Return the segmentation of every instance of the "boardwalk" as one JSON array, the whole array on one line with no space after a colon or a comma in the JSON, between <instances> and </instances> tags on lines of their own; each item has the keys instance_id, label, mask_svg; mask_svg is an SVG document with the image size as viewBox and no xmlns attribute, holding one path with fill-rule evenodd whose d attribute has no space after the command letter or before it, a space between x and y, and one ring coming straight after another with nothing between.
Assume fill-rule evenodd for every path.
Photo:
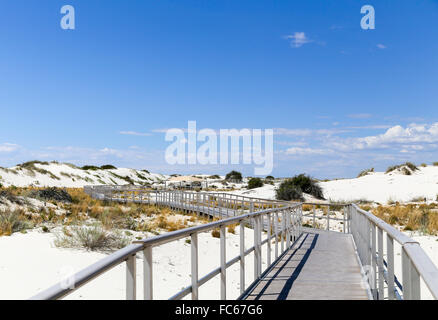
<instances>
[{"instance_id":1,"label":"boardwalk","mask_svg":"<svg viewBox=\"0 0 438 320\"><path fill-rule=\"evenodd\" d=\"M141 252L143 257L143 299L150 300L154 298L153 265L153 248L171 242L190 237L190 284L169 298L177 301L190 295L193 300L199 299L199 287L215 277L220 276L220 296L222 300L227 299L227 268L239 263L241 299L252 300L296 300L300 299L317 300L324 299L329 300L404 299L408 300L422 299L421 284L425 284L434 299L438 299L438 270L419 244L382 220L352 204L342 205L343 219L331 217L330 209L339 210L340 204L312 204L314 210L306 215L313 217L313 226L317 220L326 219L326 230L306 228L309 224L303 220L303 204L254 198L226 193L192 193L176 191L154 191L122 186L88 186L83 189L94 198L109 201L144 203L169 207L190 213L215 217L215 221L204 224L166 233L136 241L78 272L73 277L75 286L67 287L62 281L32 297L32 299L60 299L117 265L126 264L126 299L137 299L136 255ZM220 229L219 266L206 274L199 274L198 234ZM239 255L227 260L226 253L226 227L240 224L240 235ZM250 254L254 257L254 283L246 284L245 261ZM245 246L245 227L253 228L252 247ZM342 221L344 227L341 232L330 231L330 220ZM267 270L262 270L264 256L261 249L264 245L266 249ZM401 256L394 256L394 242L402 248ZM327 209L322 215L316 215L315 205L320 208L325 205ZM279 258L271 264L271 247ZM368 277L364 277L364 269L368 270ZM403 274L395 274L396 267ZM386 247L382 242L386 236ZM374 288L370 293L369 284ZM367 267L362 270L361 263Z\"/></svg>"},{"instance_id":2,"label":"boardwalk","mask_svg":"<svg viewBox=\"0 0 438 320\"><path fill-rule=\"evenodd\" d=\"M317 300L321 299L340 300L365 299L369 298L365 285L362 281L361 270L354 247L351 235L327 231L307 230L289 250L243 295L242 299L253 300L289 300L304 299Z\"/></svg>"}]
</instances>

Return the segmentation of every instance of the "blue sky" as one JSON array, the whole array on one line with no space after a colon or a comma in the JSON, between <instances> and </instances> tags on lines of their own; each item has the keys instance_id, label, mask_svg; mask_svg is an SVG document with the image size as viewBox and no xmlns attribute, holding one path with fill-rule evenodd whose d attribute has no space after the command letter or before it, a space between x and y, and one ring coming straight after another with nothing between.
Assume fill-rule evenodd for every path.
<instances>
[{"instance_id":1,"label":"blue sky","mask_svg":"<svg viewBox=\"0 0 438 320\"><path fill-rule=\"evenodd\" d=\"M304 172L319 178L350 177L369 166L383 171L388 165L410 160L418 163L438 161L438 42L438 1L361 1L357 0L261 1L126 1L68 0L58 1L17 0L0 2L0 115L0 166L9 166L32 159L68 161L81 165L110 163L120 166L142 168L165 173L227 173L232 167L252 175L252 166L170 166L164 162L164 151L169 144L164 139L163 128L186 128L189 120L197 121L198 128L274 128L274 176L287 176ZM60 29L60 8L67 4L75 6L76 30ZM362 30L360 8L367 4L373 5L376 12L376 29Z\"/></svg>"}]
</instances>

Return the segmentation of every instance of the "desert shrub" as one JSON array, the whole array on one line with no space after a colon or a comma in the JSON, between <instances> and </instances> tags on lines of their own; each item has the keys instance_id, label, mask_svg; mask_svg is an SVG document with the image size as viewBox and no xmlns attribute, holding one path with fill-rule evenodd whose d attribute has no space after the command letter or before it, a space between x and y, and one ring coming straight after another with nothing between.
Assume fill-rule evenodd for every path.
<instances>
[{"instance_id":1,"label":"desert shrub","mask_svg":"<svg viewBox=\"0 0 438 320\"><path fill-rule=\"evenodd\" d=\"M40 190L35 190L31 191L28 195L28 197L41 199L48 200L53 200L58 201L67 202L71 203L73 200L69 193L66 190L54 187L50 187L52 188L48 188Z\"/></svg>"},{"instance_id":2,"label":"desert shrub","mask_svg":"<svg viewBox=\"0 0 438 320\"><path fill-rule=\"evenodd\" d=\"M263 182L262 179L258 178L251 178L248 182L248 189L252 189L256 188L261 187L263 186Z\"/></svg>"},{"instance_id":3,"label":"desert shrub","mask_svg":"<svg viewBox=\"0 0 438 320\"><path fill-rule=\"evenodd\" d=\"M433 166L438 166L438 162L433 162Z\"/></svg>"},{"instance_id":4,"label":"desert shrub","mask_svg":"<svg viewBox=\"0 0 438 320\"><path fill-rule=\"evenodd\" d=\"M211 233L212 236L216 238L220 238L220 229L216 228L217 229L213 229Z\"/></svg>"},{"instance_id":5,"label":"desert shrub","mask_svg":"<svg viewBox=\"0 0 438 320\"><path fill-rule=\"evenodd\" d=\"M230 224L227 228L229 233L236 234L235 228L239 225L237 224L232 224L231 226Z\"/></svg>"},{"instance_id":6,"label":"desert shrub","mask_svg":"<svg viewBox=\"0 0 438 320\"><path fill-rule=\"evenodd\" d=\"M365 176L369 173L374 172L374 168L370 168L372 169L366 169L362 171L358 174L357 178L364 176Z\"/></svg>"},{"instance_id":7,"label":"desert shrub","mask_svg":"<svg viewBox=\"0 0 438 320\"><path fill-rule=\"evenodd\" d=\"M220 176L218 175L212 175L207 178L211 179L220 179Z\"/></svg>"},{"instance_id":8,"label":"desert shrub","mask_svg":"<svg viewBox=\"0 0 438 320\"><path fill-rule=\"evenodd\" d=\"M72 227L68 230L64 229L64 232L56 234L54 243L57 247L76 248L83 248L94 251L95 250L108 251L125 247L130 243L130 239L124 236L119 232L110 232L99 226L95 226L89 227L86 226L82 227Z\"/></svg>"},{"instance_id":9,"label":"desert shrub","mask_svg":"<svg viewBox=\"0 0 438 320\"><path fill-rule=\"evenodd\" d=\"M240 181L238 182L242 181L242 174L239 172L233 170L226 175L225 180Z\"/></svg>"},{"instance_id":10,"label":"desert shrub","mask_svg":"<svg viewBox=\"0 0 438 320\"><path fill-rule=\"evenodd\" d=\"M427 167L427 164L426 163L422 163L421 166L422 167Z\"/></svg>"},{"instance_id":11,"label":"desert shrub","mask_svg":"<svg viewBox=\"0 0 438 320\"><path fill-rule=\"evenodd\" d=\"M40 161L36 160L33 161L31 161L25 162L21 164L17 164L17 167L32 169L35 167L35 164L48 165L50 164L47 162Z\"/></svg>"},{"instance_id":12,"label":"desert shrub","mask_svg":"<svg viewBox=\"0 0 438 320\"><path fill-rule=\"evenodd\" d=\"M105 170L114 169L118 169L114 166L109 164L108 165L104 165L99 168Z\"/></svg>"},{"instance_id":13,"label":"desert shrub","mask_svg":"<svg viewBox=\"0 0 438 320\"><path fill-rule=\"evenodd\" d=\"M80 168L83 170L93 170L93 171L101 169L99 167L91 165L86 165Z\"/></svg>"},{"instance_id":14,"label":"desert shrub","mask_svg":"<svg viewBox=\"0 0 438 320\"><path fill-rule=\"evenodd\" d=\"M293 179L288 179L284 181L280 184L280 185L276 191L276 198L279 200L283 200L287 201L294 200L298 200L302 201L304 200L303 195L303 193L300 187L295 184L292 180Z\"/></svg>"},{"instance_id":15,"label":"desert shrub","mask_svg":"<svg viewBox=\"0 0 438 320\"><path fill-rule=\"evenodd\" d=\"M273 176L269 175L268 176L267 175L265 179L268 180L275 180L275 178Z\"/></svg>"},{"instance_id":16,"label":"desert shrub","mask_svg":"<svg viewBox=\"0 0 438 320\"><path fill-rule=\"evenodd\" d=\"M407 175L411 175L412 172L419 170L417 166L414 164L410 162L408 162L401 164L388 167L385 173L389 173L397 169L401 169L403 174ZM409 169L411 170L408 170Z\"/></svg>"},{"instance_id":17,"label":"desert shrub","mask_svg":"<svg viewBox=\"0 0 438 320\"><path fill-rule=\"evenodd\" d=\"M7 200L13 203L21 205L25 202L15 194L9 189L5 189L7 190L1 190L0 193L0 203L4 203L2 202L2 198Z\"/></svg>"},{"instance_id":18,"label":"desert shrub","mask_svg":"<svg viewBox=\"0 0 438 320\"><path fill-rule=\"evenodd\" d=\"M33 228L33 223L21 210L17 210L12 212L0 212L0 236L4 235L8 236L15 232L24 231L24 230Z\"/></svg>"},{"instance_id":19,"label":"desert shrub","mask_svg":"<svg viewBox=\"0 0 438 320\"><path fill-rule=\"evenodd\" d=\"M292 185L294 185L300 188L302 192L313 195L315 197L319 199L324 199L322 190L321 188L315 180L308 176L304 174L300 174L288 180L287 184Z\"/></svg>"}]
</instances>

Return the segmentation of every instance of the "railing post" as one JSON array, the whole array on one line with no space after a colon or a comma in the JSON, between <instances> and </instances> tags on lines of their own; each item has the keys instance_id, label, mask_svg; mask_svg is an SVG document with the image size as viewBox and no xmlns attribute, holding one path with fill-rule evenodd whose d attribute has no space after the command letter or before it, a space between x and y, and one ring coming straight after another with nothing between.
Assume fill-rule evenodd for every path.
<instances>
[{"instance_id":1,"label":"railing post","mask_svg":"<svg viewBox=\"0 0 438 320\"><path fill-rule=\"evenodd\" d=\"M384 297L384 279L383 258L383 230L380 228L378 228L378 234L377 232L378 240L378 266L379 274L378 285L379 283L378 292L378 299L383 301Z\"/></svg>"},{"instance_id":2,"label":"railing post","mask_svg":"<svg viewBox=\"0 0 438 320\"><path fill-rule=\"evenodd\" d=\"M411 274L410 267L411 269L411 264L403 246L402 247L402 259L401 257L402 263L402 271L403 291L403 299L406 300L411 300L411 280L410 278Z\"/></svg>"},{"instance_id":3,"label":"railing post","mask_svg":"<svg viewBox=\"0 0 438 320\"><path fill-rule=\"evenodd\" d=\"M274 215L274 221L275 239L275 259L278 259L278 211L276 211Z\"/></svg>"},{"instance_id":4,"label":"railing post","mask_svg":"<svg viewBox=\"0 0 438 320\"><path fill-rule=\"evenodd\" d=\"M226 238L225 240L226 235L226 231L225 226L221 226L220 231L220 260L221 278L221 291L220 289L221 295L221 300L226 300L226 242L225 244Z\"/></svg>"},{"instance_id":5,"label":"railing post","mask_svg":"<svg viewBox=\"0 0 438 320\"><path fill-rule=\"evenodd\" d=\"M329 232L330 228L330 205L328 205L327 208L327 229Z\"/></svg>"},{"instance_id":6,"label":"railing post","mask_svg":"<svg viewBox=\"0 0 438 320\"><path fill-rule=\"evenodd\" d=\"M283 209L282 212L282 224L281 241L281 251L283 254L284 250L284 244L285 232L286 226L285 213L285 209Z\"/></svg>"},{"instance_id":7,"label":"railing post","mask_svg":"<svg viewBox=\"0 0 438 320\"><path fill-rule=\"evenodd\" d=\"M268 237L267 246L267 266L269 267L271 264L271 239L272 235L271 228L271 218L272 218L270 213L268 213L267 216L268 223L267 226L267 233Z\"/></svg>"},{"instance_id":8,"label":"railing post","mask_svg":"<svg viewBox=\"0 0 438 320\"><path fill-rule=\"evenodd\" d=\"M411 275L410 273L411 287L411 297L409 297L413 300L420 300L421 298L420 276L420 275L416 269L412 262L409 258L410 262L410 269Z\"/></svg>"},{"instance_id":9,"label":"railing post","mask_svg":"<svg viewBox=\"0 0 438 320\"><path fill-rule=\"evenodd\" d=\"M391 235L387 234L386 240L387 246L387 272L388 280L387 278L388 290L388 299L391 300L395 300L395 296L394 277L394 256L393 239L389 236Z\"/></svg>"},{"instance_id":10,"label":"railing post","mask_svg":"<svg viewBox=\"0 0 438 320\"><path fill-rule=\"evenodd\" d=\"M191 271L192 291L192 300L198 300L198 235L197 233L193 233L192 235L191 233Z\"/></svg>"},{"instance_id":11,"label":"railing post","mask_svg":"<svg viewBox=\"0 0 438 320\"><path fill-rule=\"evenodd\" d=\"M137 255L133 254L126 261L126 299L129 300L135 300L136 298L136 256Z\"/></svg>"},{"instance_id":12,"label":"railing post","mask_svg":"<svg viewBox=\"0 0 438 320\"><path fill-rule=\"evenodd\" d=\"M286 209L286 242L286 249L289 249L290 245L290 235L291 237L290 230L290 225L291 223L290 218L291 211L290 213L289 209Z\"/></svg>"},{"instance_id":13,"label":"railing post","mask_svg":"<svg viewBox=\"0 0 438 320\"><path fill-rule=\"evenodd\" d=\"M343 233L346 233L346 209L345 205L342 209L343 215Z\"/></svg>"},{"instance_id":14,"label":"railing post","mask_svg":"<svg viewBox=\"0 0 438 320\"><path fill-rule=\"evenodd\" d=\"M258 223L257 222L257 217L255 217L251 220L253 220L254 241L254 280L258 279L258 234L257 227Z\"/></svg>"},{"instance_id":15,"label":"railing post","mask_svg":"<svg viewBox=\"0 0 438 320\"><path fill-rule=\"evenodd\" d=\"M262 264L262 254L261 249L262 231L262 215L259 215L257 219L258 219L258 241L258 274L259 278L261 276Z\"/></svg>"},{"instance_id":16,"label":"railing post","mask_svg":"<svg viewBox=\"0 0 438 320\"><path fill-rule=\"evenodd\" d=\"M240 224L240 292L242 295L245 289L245 230L244 221L242 220Z\"/></svg>"},{"instance_id":17,"label":"railing post","mask_svg":"<svg viewBox=\"0 0 438 320\"><path fill-rule=\"evenodd\" d=\"M149 246L143 249L144 262L143 263L144 271L144 300L152 300L153 298L153 267L152 252L152 248L153 247Z\"/></svg>"},{"instance_id":18,"label":"railing post","mask_svg":"<svg viewBox=\"0 0 438 320\"><path fill-rule=\"evenodd\" d=\"M373 280L372 289L374 299L377 299L377 274L376 253L376 226L372 223L370 221L371 233L371 261L373 276Z\"/></svg>"}]
</instances>

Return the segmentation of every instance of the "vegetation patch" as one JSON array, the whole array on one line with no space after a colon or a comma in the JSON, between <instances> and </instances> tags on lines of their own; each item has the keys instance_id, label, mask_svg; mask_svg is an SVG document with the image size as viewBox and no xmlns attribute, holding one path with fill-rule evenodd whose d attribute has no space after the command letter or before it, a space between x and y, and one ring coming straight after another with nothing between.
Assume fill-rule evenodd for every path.
<instances>
[{"instance_id":1,"label":"vegetation patch","mask_svg":"<svg viewBox=\"0 0 438 320\"><path fill-rule=\"evenodd\" d=\"M242 174L239 172L233 170L226 175L225 180L230 181L241 182L242 180Z\"/></svg>"},{"instance_id":2,"label":"vegetation patch","mask_svg":"<svg viewBox=\"0 0 438 320\"><path fill-rule=\"evenodd\" d=\"M410 162L406 162L406 163L398 165L396 165L388 167L385 173L387 174L396 170L400 170L404 175L410 175L414 172L420 169L414 164Z\"/></svg>"},{"instance_id":3,"label":"vegetation patch","mask_svg":"<svg viewBox=\"0 0 438 320\"><path fill-rule=\"evenodd\" d=\"M280 184L280 185L276 191L276 198L279 200L283 200L288 201L295 200L304 201L303 193L300 187L296 185L292 182L292 179L288 179L284 181Z\"/></svg>"},{"instance_id":4,"label":"vegetation patch","mask_svg":"<svg viewBox=\"0 0 438 320\"><path fill-rule=\"evenodd\" d=\"M287 179L281 183L279 187L276 191L276 195L278 200L284 200L288 201L293 200L303 200L302 192L304 192L313 196L318 199L324 199L322 190L317 181L308 176L304 174L300 174L290 179Z\"/></svg>"},{"instance_id":5,"label":"vegetation patch","mask_svg":"<svg viewBox=\"0 0 438 320\"><path fill-rule=\"evenodd\" d=\"M111 232L106 230L100 226L95 225L90 227L86 226L81 227L77 226L69 228L64 228L63 232L55 234L56 238L54 243L57 247L72 248L82 248L94 251L110 251L120 249L126 246L130 243L130 239L125 236L120 232Z\"/></svg>"},{"instance_id":6,"label":"vegetation patch","mask_svg":"<svg viewBox=\"0 0 438 320\"><path fill-rule=\"evenodd\" d=\"M105 170L117 169L118 168L112 165L108 164L106 165L104 165L99 168Z\"/></svg>"},{"instance_id":7,"label":"vegetation patch","mask_svg":"<svg viewBox=\"0 0 438 320\"><path fill-rule=\"evenodd\" d=\"M8 236L15 232L18 232L33 228L34 225L28 216L25 215L23 211L19 210L14 211L10 212L4 211L6 212L0 212L0 236Z\"/></svg>"},{"instance_id":8,"label":"vegetation patch","mask_svg":"<svg viewBox=\"0 0 438 320\"><path fill-rule=\"evenodd\" d=\"M386 206L380 205L371 210L372 213L386 222L392 225L399 225L406 231L418 231L422 233L434 235L438 234L438 212L436 208L436 204L413 204L403 205L395 204L397 205Z\"/></svg>"},{"instance_id":9,"label":"vegetation patch","mask_svg":"<svg viewBox=\"0 0 438 320\"><path fill-rule=\"evenodd\" d=\"M258 178L251 178L248 182L248 189L253 189L255 188L262 187L264 183L263 183L262 179Z\"/></svg>"},{"instance_id":10,"label":"vegetation patch","mask_svg":"<svg viewBox=\"0 0 438 320\"><path fill-rule=\"evenodd\" d=\"M370 173L374 172L374 168L370 168L372 169L366 169L362 171L358 174L357 178L365 176L369 174Z\"/></svg>"},{"instance_id":11,"label":"vegetation patch","mask_svg":"<svg viewBox=\"0 0 438 320\"><path fill-rule=\"evenodd\" d=\"M66 190L54 187L49 188L31 191L28 195L28 197L46 200L53 200L63 202L67 202L71 203L73 200L69 193Z\"/></svg>"}]
</instances>

